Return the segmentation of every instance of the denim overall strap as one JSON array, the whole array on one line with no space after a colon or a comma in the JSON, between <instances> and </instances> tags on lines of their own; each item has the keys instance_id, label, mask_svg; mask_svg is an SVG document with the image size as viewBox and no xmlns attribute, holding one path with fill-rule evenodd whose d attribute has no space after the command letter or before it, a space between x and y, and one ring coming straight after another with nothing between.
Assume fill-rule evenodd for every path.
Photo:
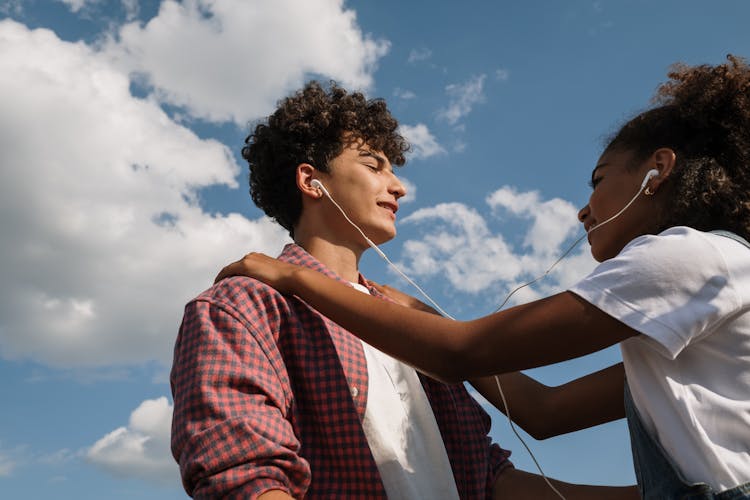
<instances>
[{"instance_id":1,"label":"denim overall strap","mask_svg":"<svg viewBox=\"0 0 750 500\"><path fill-rule=\"evenodd\" d=\"M626 382L624 394L625 409L631 441L631 445L635 472L641 496L644 500L745 500L750 499L750 482L717 494L706 483L688 483L660 444L645 427L637 409L634 404L629 388Z\"/></svg>"},{"instance_id":2,"label":"denim overall strap","mask_svg":"<svg viewBox=\"0 0 750 500\"><path fill-rule=\"evenodd\" d=\"M631 446L636 476L641 495L644 500L660 500L689 498L697 500L714 499L710 486L704 483L690 485L684 478L658 442L645 427L632 399L629 388L626 382L624 394L625 412L627 419L631 442Z\"/></svg>"},{"instance_id":3,"label":"denim overall strap","mask_svg":"<svg viewBox=\"0 0 750 500\"><path fill-rule=\"evenodd\" d=\"M749 242L740 236L736 234L729 231L723 230L712 230L711 233L730 238L740 243L749 248L750 248L750 242Z\"/></svg>"}]
</instances>

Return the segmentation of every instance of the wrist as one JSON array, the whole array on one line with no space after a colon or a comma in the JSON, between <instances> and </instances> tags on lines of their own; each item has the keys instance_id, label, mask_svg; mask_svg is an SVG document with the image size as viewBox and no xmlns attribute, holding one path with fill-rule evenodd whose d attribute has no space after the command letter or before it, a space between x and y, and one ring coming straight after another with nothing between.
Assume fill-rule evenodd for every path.
<instances>
[{"instance_id":1,"label":"wrist","mask_svg":"<svg viewBox=\"0 0 750 500\"><path fill-rule=\"evenodd\" d=\"M301 287L304 283L310 272L314 272L307 268L295 266L280 275L277 285L277 289L283 293L290 294L297 294Z\"/></svg>"}]
</instances>

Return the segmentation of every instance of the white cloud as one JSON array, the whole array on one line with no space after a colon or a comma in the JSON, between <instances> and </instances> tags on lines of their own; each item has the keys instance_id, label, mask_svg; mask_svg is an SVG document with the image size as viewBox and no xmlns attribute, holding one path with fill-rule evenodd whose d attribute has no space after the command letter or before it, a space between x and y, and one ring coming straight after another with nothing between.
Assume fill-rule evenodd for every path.
<instances>
[{"instance_id":1,"label":"white cloud","mask_svg":"<svg viewBox=\"0 0 750 500\"><path fill-rule=\"evenodd\" d=\"M532 220L533 222L524 239L524 243L527 247L531 247L533 253L537 255L549 255L559 252L561 244L578 231L580 226L578 221L576 208L568 202L557 198L542 202L538 192L534 191L519 194L513 187L505 186L486 197L486 201L491 208L496 209L501 208L519 217Z\"/></svg>"},{"instance_id":2,"label":"white cloud","mask_svg":"<svg viewBox=\"0 0 750 500\"><path fill-rule=\"evenodd\" d=\"M501 81L506 81L508 80L510 76L510 72L506 69L500 68L495 71L495 76L496 80Z\"/></svg>"},{"instance_id":3,"label":"white cloud","mask_svg":"<svg viewBox=\"0 0 750 500\"><path fill-rule=\"evenodd\" d=\"M432 50L425 48L420 48L418 49L412 49L409 54L408 59L408 63L413 63L423 61L430 59L432 55Z\"/></svg>"},{"instance_id":4,"label":"white cloud","mask_svg":"<svg viewBox=\"0 0 750 500\"><path fill-rule=\"evenodd\" d=\"M31 30L10 20L0 21L0 73L14 77L0 79L0 146L3 152L3 167L0 171L0 255L0 354L7 358L31 358L45 364L64 367L135 363L156 359L168 365L184 302L207 287L220 266L254 248L274 254L287 239L283 231L266 219L250 220L235 213L225 216L204 213L197 201L197 188L219 184L234 186L239 168L227 147L215 141L200 139L191 131L171 121L153 100L134 99L129 92L129 80L103 57L82 43L61 42L50 30Z\"/></svg>"},{"instance_id":5,"label":"white cloud","mask_svg":"<svg viewBox=\"0 0 750 500\"><path fill-rule=\"evenodd\" d=\"M87 3L90 4L95 2L99 0L58 0L58 1L67 5L70 10L75 13L80 11Z\"/></svg>"},{"instance_id":6,"label":"white cloud","mask_svg":"<svg viewBox=\"0 0 750 500\"><path fill-rule=\"evenodd\" d=\"M390 43L385 40L376 40L360 31L354 10L344 10L343 0L276 0L272 2L249 2L242 0L163 0L157 16L144 25L134 22L122 26L116 36L107 43L105 49L126 71L137 73L155 89L158 100L185 107L192 115L216 121L232 120L241 125L271 111L275 101L291 89L299 87L310 73L337 80L348 88L368 89L372 83L372 74L380 58L387 53Z\"/></svg>"},{"instance_id":7,"label":"white cloud","mask_svg":"<svg viewBox=\"0 0 750 500\"><path fill-rule=\"evenodd\" d=\"M13 476L18 469L28 465L32 460L32 458L27 445L17 445L11 448L5 448L0 440L0 479Z\"/></svg>"},{"instance_id":8,"label":"white cloud","mask_svg":"<svg viewBox=\"0 0 750 500\"><path fill-rule=\"evenodd\" d=\"M461 291L472 293L476 293L499 281L512 279L520 273L520 264L502 237L492 236L484 219L476 210L459 203L444 203L432 207L418 210L402 220L403 225L411 223L429 226L429 232L419 240L408 240L403 243L402 256L405 260L405 272L424 277L432 277L444 274L452 286Z\"/></svg>"},{"instance_id":9,"label":"white cloud","mask_svg":"<svg viewBox=\"0 0 750 500\"><path fill-rule=\"evenodd\" d=\"M139 0L121 0L121 2L126 14L126 18L128 21L132 20L136 18L139 12Z\"/></svg>"},{"instance_id":10,"label":"white cloud","mask_svg":"<svg viewBox=\"0 0 750 500\"><path fill-rule=\"evenodd\" d=\"M164 396L157 399L143 401L131 414L128 426L117 428L100 439L86 451L86 459L96 465L119 477L133 477L160 484L169 485L179 484L179 474L177 465L171 456L169 442L173 407Z\"/></svg>"},{"instance_id":11,"label":"white cloud","mask_svg":"<svg viewBox=\"0 0 750 500\"><path fill-rule=\"evenodd\" d=\"M39 456L36 460L38 463L43 464L57 466L71 461L72 460L79 458L80 452L75 452L65 448L66 449L61 449L51 453L46 453Z\"/></svg>"},{"instance_id":12,"label":"white cloud","mask_svg":"<svg viewBox=\"0 0 750 500\"><path fill-rule=\"evenodd\" d=\"M393 94L394 96L405 100L408 100L416 98L416 93L412 92L414 91L399 88L395 88Z\"/></svg>"},{"instance_id":13,"label":"white cloud","mask_svg":"<svg viewBox=\"0 0 750 500\"><path fill-rule=\"evenodd\" d=\"M7 16L13 15L20 16L23 14L23 6L20 0L4 0L0 5L0 14L3 14Z\"/></svg>"},{"instance_id":14,"label":"white cloud","mask_svg":"<svg viewBox=\"0 0 750 500\"><path fill-rule=\"evenodd\" d=\"M400 133L404 136L411 145L412 148L408 154L411 159L425 159L436 155L445 154L445 149L439 144L426 125L419 123L413 126L407 125L400 125L399 129Z\"/></svg>"},{"instance_id":15,"label":"white cloud","mask_svg":"<svg viewBox=\"0 0 750 500\"><path fill-rule=\"evenodd\" d=\"M446 203L418 210L402 220L402 224L414 224L423 233L419 238L402 241L402 267L407 273L422 278L439 278L447 280L453 290L469 293L509 291L544 274L554 262L571 244L570 239L578 226L573 206L564 200L556 199L542 201L537 192L519 193L514 189L504 186L486 198L487 203L495 215L500 215L500 209L519 220L532 222L524 231L523 247L515 250L502 234L493 234L485 217L477 210L460 203ZM548 279L518 291L511 303L525 302L571 285L592 269L595 264L586 247L580 247L552 270Z\"/></svg>"},{"instance_id":16,"label":"white cloud","mask_svg":"<svg viewBox=\"0 0 750 500\"><path fill-rule=\"evenodd\" d=\"M90 19L97 18L101 20L108 18L109 16L105 11L107 8L112 9L110 3L103 0L55 0L66 5L71 12L85 18ZM125 20L130 21L134 20L140 11L139 0L120 0Z\"/></svg>"},{"instance_id":17,"label":"white cloud","mask_svg":"<svg viewBox=\"0 0 750 500\"><path fill-rule=\"evenodd\" d=\"M399 176L399 179L405 187L408 193L402 198L399 201L400 204L408 203L416 201L417 187L414 183L403 177Z\"/></svg>"},{"instance_id":18,"label":"white cloud","mask_svg":"<svg viewBox=\"0 0 750 500\"><path fill-rule=\"evenodd\" d=\"M453 125L470 113L474 106L484 101L485 97L483 92L484 82L486 78L485 73L472 78L464 83L447 85L446 92L450 98L448 106L438 112L438 118L444 120L450 124Z\"/></svg>"},{"instance_id":19,"label":"white cloud","mask_svg":"<svg viewBox=\"0 0 750 500\"><path fill-rule=\"evenodd\" d=\"M10 457L6 455L0 451L0 477L10 477L16 466L15 461Z\"/></svg>"}]
</instances>

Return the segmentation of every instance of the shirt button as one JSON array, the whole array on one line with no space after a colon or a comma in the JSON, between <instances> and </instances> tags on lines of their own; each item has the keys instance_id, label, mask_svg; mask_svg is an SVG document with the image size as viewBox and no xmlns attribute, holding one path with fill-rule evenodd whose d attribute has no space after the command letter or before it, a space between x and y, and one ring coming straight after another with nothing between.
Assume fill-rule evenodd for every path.
<instances>
[{"instance_id":1,"label":"shirt button","mask_svg":"<svg viewBox=\"0 0 750 500\"><path fill-rule=\"evenodd\" d=\"M352 386L350 389L351 395L354 399L355 398L358 396L359 392L358 388L356 386Z\"/></svg>"}]
</instances>

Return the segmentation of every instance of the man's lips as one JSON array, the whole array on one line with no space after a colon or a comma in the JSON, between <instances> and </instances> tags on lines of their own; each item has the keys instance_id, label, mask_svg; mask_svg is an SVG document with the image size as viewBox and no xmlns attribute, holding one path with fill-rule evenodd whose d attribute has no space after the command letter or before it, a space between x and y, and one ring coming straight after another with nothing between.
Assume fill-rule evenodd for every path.
<instances>
[{"instance_id":1,"label":"man's lips","mask_svg":"<svg viewBox=\"0 0 750 500\"><path fill-rule=\"evenodd\" d=\"M395 218L395 215L399 208L397 203L382 201L381 202L377 202L377 205L382 207L390 211L391 211Z\"/></svg>"}]
</instances>

